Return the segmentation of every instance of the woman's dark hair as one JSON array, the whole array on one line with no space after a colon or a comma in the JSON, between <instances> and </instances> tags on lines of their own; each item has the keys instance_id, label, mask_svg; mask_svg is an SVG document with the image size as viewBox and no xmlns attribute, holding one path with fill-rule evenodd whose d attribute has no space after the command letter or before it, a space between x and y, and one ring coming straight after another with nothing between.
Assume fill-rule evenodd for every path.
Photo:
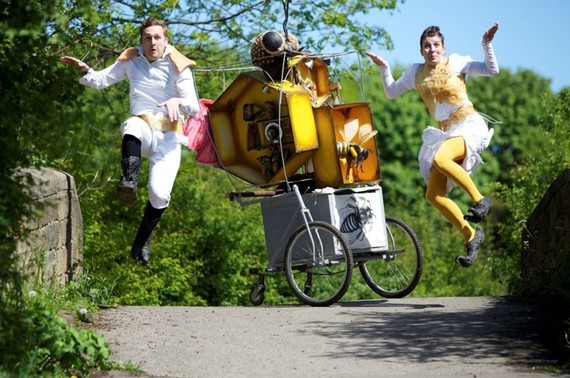
<instances>
[{"instance_id":1,"label":"woman's dark hair","mask_svg":"<svg viewBox=\"0 0 570 378\"><path fill-rule=\"evenodd\" d=\"M437 26L428 26L423 32L420 38L420 48L424 47L423 46L423 41L428 37L430 37L437 36L441 38L442 45L445 46L443 34L440 32L440 28Z\"/></svg>"}]
</instances>

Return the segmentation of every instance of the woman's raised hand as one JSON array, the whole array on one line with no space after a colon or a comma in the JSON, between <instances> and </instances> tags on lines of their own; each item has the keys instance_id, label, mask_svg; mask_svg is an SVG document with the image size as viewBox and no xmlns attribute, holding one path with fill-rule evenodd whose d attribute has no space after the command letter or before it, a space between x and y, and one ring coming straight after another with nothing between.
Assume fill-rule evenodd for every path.
<instances>
[{"instance_id":1,"label":"woman's raised hand","mask_svg":"<svg viewBox=\"0 0 570 378\"><path fill-rule=\"evenodd\" d=\"M492 42L493 39L495 34L499 27L499 24L497 23L496 22L493 26L486 31L485 32L482 39L483 43L487 44Z\"/></svg>"},{"instance_id":2,"label":"woman's raised hand","mask_svg":"<svg viewBox=\"0 0 570 378\"><path fill-rule=\"evenodd\" d=\"M388 64L387 61L383 58L370 52L365 52L366 55L377 65L381 67L385 67L389 65Z\"/></svg>"}]
</instances>

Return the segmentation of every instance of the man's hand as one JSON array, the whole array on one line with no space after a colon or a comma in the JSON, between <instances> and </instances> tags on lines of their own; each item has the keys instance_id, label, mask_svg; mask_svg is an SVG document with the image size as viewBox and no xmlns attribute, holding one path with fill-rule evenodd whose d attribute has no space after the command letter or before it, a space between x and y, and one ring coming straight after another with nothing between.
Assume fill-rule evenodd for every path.
<instances>
[{"instance_id":1,"label":"man's hand","mask_svg":"<svg viewBox=\"0 0 570 378\"><path fill-rule=\"evenodd\" d=\"M486 44L491 43L493 39L495 34L499 27L499 23L495 23L491 28L486 31L485 32L482 39L483 43Z\"/></svg>"},{"instance_id":2,"label":"man's hand","mask_svg":"<svg viewBox=\"0 0 570 378\"><path fill-rule=\"evenodd\" d=\"M180 110L179 108L181 104L181 102L180 98L172 98L164 102L157 105L159 107L166 107L171 122L172 121L176 121L180 119Z\"/></svg>"},{"instance_id":3,"label":"man's hand","mask_svg":"<svg viewBox=\"0 0 570 378\"><path fill-rule=\"evenodd\" d=\"M66 64L70 66L76 70L77 71L82 73L86 73L90 68L87 64L80 60L76 58L68 56L64 56L60 58L61 62Z\"/></svg>"}]
</instances>

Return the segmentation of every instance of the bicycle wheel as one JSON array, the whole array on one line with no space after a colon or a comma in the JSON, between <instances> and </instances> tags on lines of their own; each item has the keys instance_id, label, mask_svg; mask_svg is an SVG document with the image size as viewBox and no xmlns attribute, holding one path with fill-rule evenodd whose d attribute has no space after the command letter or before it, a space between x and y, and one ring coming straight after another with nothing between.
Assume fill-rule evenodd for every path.
<instances>
[{"instance_id":1,"label":"bicycle wheel","mask_svg":"<svg viewBox=\"0 0 570 378\"><path fill-rule=\"evenodd\" d=\"M303 225L292 234L285 251L284 260L284 270L287 281L291 289L297 298L305 304L313 306L328 306L340 300L350 285L353 269L353 260L350 248L346 240L340 231L328 223L319 221L308 222L308 227Z\"/></svg>"},{"instance_id":2,"label":"bicycle wheel","mask_svg":"<svg viewBox=\"0 0 570 378\"><path fill-rule=\"evenodd\" d=\"M387 240L389 250L381 253L377 258L370 259L359 266L360 271L365 281L372 290L381 296L388 298L401 298L407 295L413 291L419 282L423 269L423 255L419 241L413 230L405 223L399 219L390 217L386 217Z\"/></svg>"}]
</instances>

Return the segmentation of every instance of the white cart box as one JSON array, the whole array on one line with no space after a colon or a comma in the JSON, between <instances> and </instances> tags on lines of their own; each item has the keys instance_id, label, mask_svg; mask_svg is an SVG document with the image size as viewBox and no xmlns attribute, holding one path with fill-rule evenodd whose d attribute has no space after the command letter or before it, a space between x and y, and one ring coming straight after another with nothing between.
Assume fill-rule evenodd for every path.
<instances>
[{"instance_id":1,"label":"white cart box","mask_svg":"<svg viewBox=\"0 0 570 378\"><path fill-rule=\"evenodd\" d=\"M321 189L302 195L305 206L309 209L314 220L324 221L339 229L348 242L353 254L361 252L375 252L387 250L387 242L382 190L381 186L370 186L366 187L333 189L329 188ZM282 268L284 255L287 244L291 236L303 223L300 205L294 193L290 192L285 194L273 197L261 203L268 257L268 269Z\"/></svg>"}]
</instances>

